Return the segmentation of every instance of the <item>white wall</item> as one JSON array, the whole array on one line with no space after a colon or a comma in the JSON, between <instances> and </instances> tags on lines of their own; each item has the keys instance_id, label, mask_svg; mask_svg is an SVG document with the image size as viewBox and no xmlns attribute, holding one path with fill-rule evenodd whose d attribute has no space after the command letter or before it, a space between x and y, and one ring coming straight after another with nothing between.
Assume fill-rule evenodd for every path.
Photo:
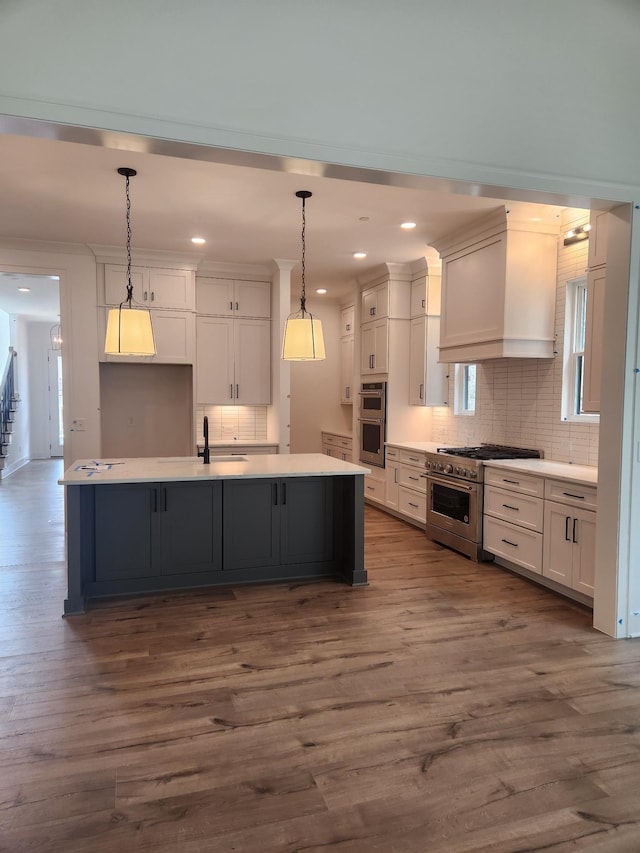
<instances>
[{"instance_id":1,"label":"white wall","mask_svg":"<svg viewBox=\"0 0 640 853\"><path fill-rule=\"evenodd\" d=\"M61 0L53 4L32 0L3 4L0 13L0 113L254 151L517 187L521 186L623 200L638 194L637 141L640 136L640 113L636 108L640 63L640 4L631 0L537 0L529 3L510 0L397 0L300 2L293 0L160 4L155 0L112 0L108 3ZM23 60L28 40L29 62ZM110 144L103 134L97 141Z\"/></svg>"},{"instance_id":2,"label":"white wall","mask_svg":"<svg viewBox=\"0 0 640 853\"><path fill-rule=\"evenodd\" d=\"M326 360L316 362L294 362L290 363L291 375L291 395L290 406L291 428L291 453L321 452L321 431L351 433L352 406L341 405L339 401L340 385L340 307L337 303L317 298L307 298L306 303L307 310L322 321L326 353ZM299 299L292 301L291 312L299 310L300 304Z\"/></svg>"}]
</instances>

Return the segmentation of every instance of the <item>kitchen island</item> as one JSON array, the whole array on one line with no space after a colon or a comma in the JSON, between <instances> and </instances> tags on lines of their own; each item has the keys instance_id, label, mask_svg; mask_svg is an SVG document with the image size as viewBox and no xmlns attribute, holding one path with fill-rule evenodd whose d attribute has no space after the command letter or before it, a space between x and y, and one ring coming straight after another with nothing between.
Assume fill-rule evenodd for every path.
<instances>
[{"instance_id":1,"label":"kitchen island","mask_svg":"<svg viewBox=\"0 0 640 853\"><path fill-rule=\"evenodd\" d=\"M68 591L64 606L64 615L84 613L90 599L217 585L325 579L337 579L354 586L367 584L367 573L364 567L364 477L368 469L319 454L212 456L210 465L195 457L144 458L76 461L58 482L66 487Z\"/></svg>"}]
</instances>

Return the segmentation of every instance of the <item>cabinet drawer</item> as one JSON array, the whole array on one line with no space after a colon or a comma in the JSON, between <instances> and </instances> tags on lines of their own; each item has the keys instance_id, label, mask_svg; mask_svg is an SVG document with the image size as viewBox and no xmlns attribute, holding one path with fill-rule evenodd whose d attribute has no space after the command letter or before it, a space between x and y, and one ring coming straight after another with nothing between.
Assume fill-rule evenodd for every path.
<instances>
[{"instance_id":1,"label":"cabinet drawer","mask_svg":"<svg viewBox=\"0 0 640 853\"><path fill-rule=\"evenodd\" d=\"M348 437L322 432L322 442L327 445L334 446L348 452L352 452L352 439Z\"/></svg>"},{"instance_id":2,"label":"cabinet drawer","mask_svg":"<svg viewBox=\"0 0 640 853\"><path fill-rule=\"evenodd\" d=\"M484 520L484 535L483 546L485 550L495 555L500 556L537 574L542 574L542 534L509 524L495 518L485 515Z\"/></svg>"},{"instance_id":3,"label":"cabinet drawer","mask_svg":"<svg viewBox=\"0 0 640 853\"><path fill-rule=\"evenodd\" d=\"M385 455L387 459L391 460L398 461L400 457L400 451L397 447L389 446L387 445L385 449Z\"/></svg>"},{"instance_id":4,"label":"cabinet drawer","mask_svg":"<svg viewBox=\"0 0 640 853\"><path fill-rule=\"evenodd\" d=\"M417 493L411 489L407 489L401 485L399 488L398 499L398 510L402 513L415 519L426 525L426 495Z\"/></svg>"},{"instance_id":5,"label":"cabinet drawer","mask_svg":"<svg viewBox=\"0 0 640 853\"><path fill-rule=\"evenodd\" d=\"M572 506L595 510L597 506L597 488L588 486L578 485L569 481L548 480L548 478L545 482L545 499L554 501Z\"/></svg>"},{"instance_id":6,"label":"cabinet drawer","mask_svg":"<svg viewBox=\"0 0 640 853\"><path fill-rule=\"evenodd\" d=\"M486 486L484 490L484 512L492 516L531 530L542 532L543 528L544 503L542 499L509 491L492 486Z\"/></svg>"},{"instance_id":7,"label":"cabinet drawer","mask_svg":"<svg viewBox=\"0 0 640 853\"><path fill-rule=\"evenodd\" d=\"M418 468L411 467L401 464L398 469L398 481L400 485L419 492L426 494L426 477L422 471Z\"/></svg>"},{"instance_id":8,"label":"cabinet drawer","mask_svg":"<svg viewBox=\"0 0 640 853\"><path fill-rule=\"evenodd\" d=\"M491 485L541 498L544 498L544 479L536 476L525 474L515 471L486 467L485 470L485 485Z\"/></svg>"},{"instance_id":9,"label":"cabinet drawer","mask_svg":"<svg viewBox=\"0 0 640 853\"><path fill-rule=\"evenodd\" d=\"M426 461L425 454L419 451L399 450L399 460L402 464L419 466L421 469L425 469Z\"/></svg>"},{"instance_id":10,"label":"cabinet drawer","mask_svg":"<svg viewBox=\"0 0 640 853\"><path fill-rule=\"evenodd\" d=\"M377 479L369 475L364 475L364 496L368 499L380 503L385 503L385 481Z\"/></svg>"}]
</instances>

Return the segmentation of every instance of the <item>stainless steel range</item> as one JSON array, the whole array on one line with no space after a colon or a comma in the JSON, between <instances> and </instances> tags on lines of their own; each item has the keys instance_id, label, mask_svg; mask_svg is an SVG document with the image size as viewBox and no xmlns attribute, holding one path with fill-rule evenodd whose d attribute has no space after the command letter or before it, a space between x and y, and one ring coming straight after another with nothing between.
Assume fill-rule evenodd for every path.
<instances>
[{"instance_id":1,"label":"stainless steel range","mask_svg":"<svg viewBox=\"0 0 640 853\"><path fill-rule=\"evenodd\" d=\"M427 506L426 534L431 539L452 548L478 562L483 559L482 532L484 461L495 459L538 458L542 457L541 451L500 445L485 444L475 447L439 448L437 453L426 453Z\"/></svg>"}]
</instances>

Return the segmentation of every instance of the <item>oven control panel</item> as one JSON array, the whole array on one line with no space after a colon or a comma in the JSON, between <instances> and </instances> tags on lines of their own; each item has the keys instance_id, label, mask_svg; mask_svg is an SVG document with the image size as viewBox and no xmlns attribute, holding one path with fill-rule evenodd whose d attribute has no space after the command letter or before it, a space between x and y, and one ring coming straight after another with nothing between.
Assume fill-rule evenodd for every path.
<instances>
[{"instance_id":1,"label":"oven control panel","mask_svg":"<svg viewBox=\"0 0 640 853\"><path fill-rule=\"evenodd\" d=\"M479 480L479 467L466 467L454 464L454 462L427 458L425 466L427 470L436 473L472 480Z\"/></svg>"}]
</instances>

